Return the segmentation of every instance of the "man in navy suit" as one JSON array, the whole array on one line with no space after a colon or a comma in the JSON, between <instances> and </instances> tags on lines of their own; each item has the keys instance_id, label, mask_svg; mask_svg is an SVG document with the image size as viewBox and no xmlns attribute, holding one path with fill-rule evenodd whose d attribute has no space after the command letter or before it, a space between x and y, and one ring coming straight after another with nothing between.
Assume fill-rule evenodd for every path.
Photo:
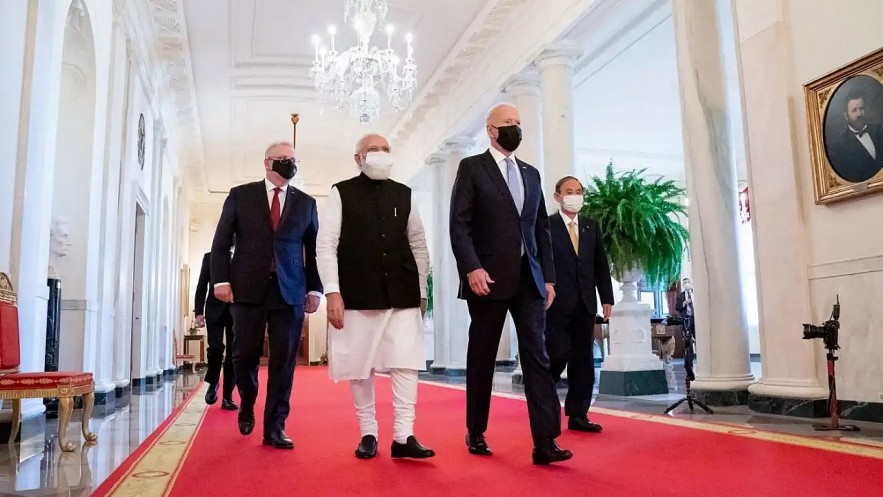
<instances>
[{"instance_id":1,"label":"man in navy suit","mask_svg":"<svg viewBox=\"0 0 883 497\"><path fill-rule=\"evenodd\" d=\"M517 109L508 103L494 106L488 113L486 127L491 146L487 152L463 159L460 164L451 197L450 230L451 243L461 279L459 297L466 300L471 318L467 355L467 444L470 454L490 455L491 451L483 435L487 427L496 356L507 311L511 313L516 329L534 447L533 464L547 464L572 458L571 452L559 448L554 439L560 435L560 406L544 348L545 310L553 302L555 277L548 221L539 173L535 168L515 157L513 153L521 142L520 118Z\"/></svg>"},{"instance_id":2,"label":"man in navy suit","mask_svg":"<svg viewBox=\"0 0 883 497\"><path fill-rule=\"evenodd\" d=\"M212 284L210 266L211 253L206 253L203 259L195 295L194 314L198 326L207 328L208 346L207 356L208 366L204 379L209 386L204 399L208 405L216 404L219 379L223 367L223 395L221 408L225 410L237 410L238 406L232 401L232 395L235 384L232 353L233 333L233 319L229 309L229 304L220 301L207 289Z\"/></svg>"},{"instance_id":3,"label":"man in navy suit","mask_svg":"<svg viewBox=\"0 0 883 497\"><path fill-rule=\"evenodd\" d=\"M230 303L234 322L233 358L241 405L238 418L239 431L246 436L255 428L254 407L258 390L258 370L266 330L269 340L269 355L267 393L264 416L264 445L289 450L295 446L283 431L290 410L289 401L298 346L306 312L311 313L317 309L323 290L316 264L317 207L314 198L288 184L297 172L293 146L285 141L271 144L264 154L265 180L234 187L226 199L212 245L211 268L216 281L213 292L220 301ZM232 259L228 256L235 235L236 249Z\"/></svg>"},{"instance_id":4,"label":"man in navy suit","mask_svg":"<svg viewBox=\"0 0 883 497\"><path fill-rule=\"evenodd\" d=\"M583 204L583 187L577 179L567 175L556 183L554 198L561 206L561 210L549 215L556 280L556 299L547 311L546 345L553 377L557 380L567 367L568 390L565 402L565 413L568 417L568 428L575 431L600 432L601 426L588 420L595 377L593 351L594 327L597 310L596 291L601 300L604 320L609 319L614 301L611 276L600 227L594 220L579 214Z\"/></svg>"}]
</instances>

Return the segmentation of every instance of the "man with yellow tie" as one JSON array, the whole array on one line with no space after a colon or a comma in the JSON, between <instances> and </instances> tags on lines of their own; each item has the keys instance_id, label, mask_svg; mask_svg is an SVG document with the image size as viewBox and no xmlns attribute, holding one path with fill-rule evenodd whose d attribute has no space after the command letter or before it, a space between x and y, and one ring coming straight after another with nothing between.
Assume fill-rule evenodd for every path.
<instances>
[{"instance_id":1,"label":"man with yellow tie","mask_svg":"<svg viewBox=\"0 0 883 497\"><path fill-rule=\"evenodd\" d=\"M550 361L550 370L556 381L567 366L568 391L565 402L565 413L568 417L568 428L575 431L600 432L601 426L589 421L588 414L595 379L593 354L594 326L597 309L596 290L602 304L604 320L609 319L614 300L609 266L599 225L593 220L579 214L583 206L583 187L575 177L567 176L557 182L554 197L561 207L560 211L550 214L549 219L556 278L556 299L547 311L546 348Z\"/></svg>"}]
</instances>

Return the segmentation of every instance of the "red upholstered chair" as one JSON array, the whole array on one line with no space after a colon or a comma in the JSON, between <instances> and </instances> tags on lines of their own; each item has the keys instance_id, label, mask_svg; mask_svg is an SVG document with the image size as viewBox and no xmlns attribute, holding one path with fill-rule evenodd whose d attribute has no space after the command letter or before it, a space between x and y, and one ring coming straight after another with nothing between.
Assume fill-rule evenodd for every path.
<instances>
[{"instance_id":1,"label":"red upholstered chair","mask_svg":"<svg viewBox=\"0 0 883 497\"><path fill-rule=\"evenodd\" d=\"M17 306L17 298L10 279L6 273L0 273L0 400L12 400L12 423L9 442L14 443L20 427L21 409L21 398L57 398L59 402L58 441L63 452L70 452L76 449L75 444L66 441L66 433L73 408L73 397L82 396L83 404L82 433L87 443L97 443L97 435L89 431L89 422L94 404L94 383L92 373L78 372L37 372L25 373L19 372L20 356L19 328Z\"/></svg>"}]
</instances>

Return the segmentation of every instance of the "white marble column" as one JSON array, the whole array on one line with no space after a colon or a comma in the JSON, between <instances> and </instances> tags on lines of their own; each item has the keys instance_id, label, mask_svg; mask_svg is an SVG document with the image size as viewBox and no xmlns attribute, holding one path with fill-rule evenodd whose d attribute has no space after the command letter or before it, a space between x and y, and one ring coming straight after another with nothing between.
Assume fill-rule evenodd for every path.
<instances>
[{"instance_id":1,"label":"white marble column","mask_svg":"<svg viewBox=\"0 0 883 497\"><path fill-rule=\"evenodd\" d=\"M717 1L674 0L673 4L687 185L690 200L689 209L690 246L692 253L692 278L695 288L694 296L697 362L694 389L712 391L745 391L754 381L749 365L748 336L743 304L738 259L738 222L735 166L731 152L731 116L728 112Z\"/></svg>"},{"instance_id":2,"label":"white marble column","mask_svg":"<svg viewBox=\"0 0 883 497\"><path fill-rule=\"evenodd\" d=\"M431 252L431 263L433 278L433 322L434 356L431 366L431 370L444 370L447 366L450 349L447 335L448 305L448 300L456 298L456 281L449 281L448 274L444 267L445 254L450 250L450 239L448 234L449 216L449 211L446 207L450 201L450 191L447 184L447 170L448 160L446 155L442 153L434 153L426 161L427 166L431 169L434 206L433 204L433 217L434 243Z\"/></svg>"},{"instance_id":3,"label":"white marble column","mask_svg":"<svg viewBox=\"0 0 883 497\"><path fill-rule=\"evenodd\" d=\"M505 85L504 90L507 95L511 96L514 104L518 109L522 124L523 140L516 153L519 158L532 165L539 170L545 186L544 167L543 126L542 100L538 75L531 73L522 73L514 77Z\"/></svg>"},{"instance_id":4,"label":"white marble column","mask_svg":"<svg viewBox=\"0 0 883 497\"><path fill-rule=\"evenodd\" d=\"M439 228L441 237L446 243L440 267L444 273L445 290L447 299L444 334L448 344L448 352L446 369L449 373L465 371L468 340L468 331L470 320L466 302L456 297L459 281L459 275L450 243L449 226L449 219L445 217L443 225ZM441 197L438 202L443 205L445 212L449 212L451 193L460 161L470 154L475 144L471 138L464 136L459 136L446 141L443 146L443 152L447 157L447 162L445 166L445 185L441 192Z\"/></svg>"},{"instance_id":5,"label":"white marble column","mask_svg":"<svg viewBox=\"0 0 883 497\"><path fill-rule=\"evenodd\" d=\"M746 129L750 147L747 160L756 268L760 279L758 297L762 376L759 382L749 387L749 393L760 396L810 399L825 398L827 394L822 347L801 338L801 324L814 315L810 302L808 238L802 208L798 156L792 131L796 126L789 103L800 96L800 82L795 80L781 0L761 2L736 0Z\"/></svg>"},{"instance_id":6,"label":"white marble column","mask_svg":"<svg viewBox=\"0 0 883 497\"><path fill-rule=\"evenodd\" d=\"M546 183L544 190L547 210L551 211L557 208L556 203L548 191L561 177L574 174L575 164L575 154L573 114L573 64L579 52L575 46L568 43L561 43L549 47L540 54L535 63L539 69L541 90L542 112L543 170Z\"/></svg>"}]
</instances>

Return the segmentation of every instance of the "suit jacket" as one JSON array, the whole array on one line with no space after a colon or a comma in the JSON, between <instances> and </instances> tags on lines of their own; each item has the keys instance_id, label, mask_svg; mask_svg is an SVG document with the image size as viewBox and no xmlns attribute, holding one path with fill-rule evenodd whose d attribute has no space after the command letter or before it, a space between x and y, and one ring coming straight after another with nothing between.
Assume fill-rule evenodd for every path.
<instances>
[{"instance_id":1,"label":"suit jacket","mask_svg":"<svg viewBox=\"0 0 883 497\"><path fill-rule=\"evenodd\" d=\"M263 300L274 259L282 296L289 305L304 305L306 293L312 291L321 293L323 289L318 273L316 262L316 237L318 229L317 209L315 199L289 184L277 231L273 231L265 181L261 181L233 187L226 199L213 241L211 255L211 272L217 283L230 282L235 303L257 304ZM228 254L235 234L236 248L232 261Z\"/></svg>"},{"instance_id":2,"label":"suit jacket","mask_svg":"<svg viewBox=\"0 0 883 497\"><path fill-rule=\"evenodd\" d=\"M207 321L217 322L223 317L228 308L228 304L222 302L215 297L213 291L209 291L215 282L211 278L210 264L211 258L211 253L206 253L203 259L195 294L194 311L195 316L204 315Z\"/></svg>"},{"instance_id":3,"label":"suit jacket","mask_svg":"<svg viewBox=\"0 0 883 497\"><path fill-rule=\"evenodd\" d=\"M524 202L522 211L519 215L505 179L490 152L465 158L460 163L452 193L450 211L450 238L460 277L459 298L470 300L483 299L502 300L511 298L517 290L520 278L522 259L521 249L522 243L530 266L532 276L540 295L546 298L545 283L555 283L555 275L549 229L539 172L527 163L517 159L524 185ZM467 274L479 268L485 269L496 283L490 284L490 295L482 297L476 296L469 287Z\"/></svg>"},{"instance_id":4,"label":"suit jacket","mask_svg":"<svg viewBox=\"0 0 883 497\"><path fill-rule=\"evenodd\" d=\"M615 304L609 265L602 239L599 225L588 217L578 216L578 253L574 251L567 227L559 212L549 215L554 264L557 281L555 291L556 295L549 312L568 314L574 310L581 299L590 314L597 314L596 288L602 304Z\"/></svg>"},{"instance_id":5,"label":"suit jacket","mask_svg":"<svg viewBox=\"0 0 883 497\"><path fill-rule=\"evenodd\" d=\"M873 142L876 150L876 159L871 156L868 151L849 128L844 129L832 145L829 154L829 159L836 173L845 180L852 182L860 182L868 180L883 168L883 128L877 124L869 124L866 130Z\"/></svg>"}]
</instances>

